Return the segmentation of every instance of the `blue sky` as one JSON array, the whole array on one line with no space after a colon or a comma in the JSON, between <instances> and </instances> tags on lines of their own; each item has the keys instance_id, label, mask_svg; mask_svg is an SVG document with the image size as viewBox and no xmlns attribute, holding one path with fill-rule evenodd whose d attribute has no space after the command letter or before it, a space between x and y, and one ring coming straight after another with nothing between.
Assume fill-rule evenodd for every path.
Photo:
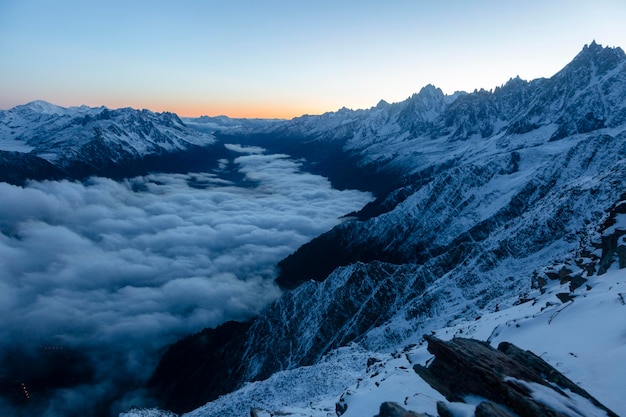
<instances>
[{"instance_id":1,"label":"blue sky","mask_svg":"<svg viewBox=\"0 0 626 417\"><path fill-rule=\"evenodd\" d=\"M173 111L184 116L225 114L236 117L289 117L333 111L341 107L369 108L382 99L392 102L401 101L431 82L448 94L458 90L491 89L518 75L525 79L551 76L570 61L592 39L603 45L626 47L626 2L617 0L581 1L487 1L379 1L223 0L136 1L0 0L0 108L5 109L40 98L63 106L79 105L147 108L157 111Z\"/></svg>"}]
</instances>

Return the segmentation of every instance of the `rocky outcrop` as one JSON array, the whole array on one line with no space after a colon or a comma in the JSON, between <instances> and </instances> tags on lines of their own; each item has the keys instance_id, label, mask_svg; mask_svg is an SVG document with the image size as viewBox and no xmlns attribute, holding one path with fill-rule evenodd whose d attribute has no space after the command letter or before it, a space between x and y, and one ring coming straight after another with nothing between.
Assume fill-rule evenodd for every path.
<instances>
[{"instance_id":1,"label":"rocky outcrop","mask_svg":"<svg viewBox=\"0 0 626 417\"><path fill-rule=\"evenodd\" d=\"M412 411L408 411L396 403L390 402L385 402L381 404L379 413L374 417L430 417L426 414L418 413Z\"/></svg>"},{"instance_id":2,"label":"rocky outcrop","mask_svg":"<svg viewBox=\"0 0 626 417\"><path fill-rule=\"evenodd\" d=\"M626 268L626 195L621 195L618 202L612 205L597 228L582 239L580 247L570 259L558 262L533 273L532 280L532 288L543 290L550 280L557 281L563 284L569 283L569 293L556 294L564 302L574 298L573 291L585 284L590 276L605 274L609 268L614 267L621 269Z\"/></svg>"},{"instance_id":3,"label":"rocky outcrop","mask_svg":"<svg viewBox=\"0 0 626 417\"><path fill-rule=\"evenodd\" d=\"M436 357L428 367L417 365L413 368L422 378L452 402L463 402L465 397L469 395L477 396L491 401L495 405L485 405L480 408L480 415L505 416L516 415L524 417L548 417L567 416L561 409L570 408L577 415L585 415L584 407L592 407L602 411L611 417L618 417L615 413L604 406L586 391L578 386L536 355L505 342L501 343L496 350L487 343L472 339L456 338L446 342L431 336L425 336L429 351ZM555 407L556 403L563 407Z\"/></svg>"},{"instance_id":4,"label":"rocky outcrop","mask_svg":"<svg viewBox=\"0 0 626 417\"><path fill-rule=\"evenodd\" d=\"M606 220L602 232L601 244L602 252L599 264L599 275L604 274L617 259L619 268L626 268L626 241L624 237L626 234L626 201L621 201L612 207Z\"/></svg>"}]
</instances>

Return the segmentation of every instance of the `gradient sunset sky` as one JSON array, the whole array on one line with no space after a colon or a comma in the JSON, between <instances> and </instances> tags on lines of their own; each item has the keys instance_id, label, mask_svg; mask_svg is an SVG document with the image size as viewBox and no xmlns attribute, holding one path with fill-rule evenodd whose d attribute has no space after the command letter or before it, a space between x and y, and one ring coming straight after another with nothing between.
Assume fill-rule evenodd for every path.
<instances>
[{"instance_id":1,"label":"gradient sunset sky","mask_svg":"<svg viewBox=\"0 0 626 417\"><path fill-rule=\"evenodd\" d=\"M626 47L626 0L577 1L549 0L452 1L252 0L106 0L0 0L0 110L39 99L63 106L79 105L146 108L156 111L172 111L184 116L278 117L283 118L334 111L342 107L367 109L383 99L389 102L402 101L429 83L450 94L457 90L491 89L518 75L526 80L554 75L592 40L605 46Z\"/></svg>"}]
</instances>

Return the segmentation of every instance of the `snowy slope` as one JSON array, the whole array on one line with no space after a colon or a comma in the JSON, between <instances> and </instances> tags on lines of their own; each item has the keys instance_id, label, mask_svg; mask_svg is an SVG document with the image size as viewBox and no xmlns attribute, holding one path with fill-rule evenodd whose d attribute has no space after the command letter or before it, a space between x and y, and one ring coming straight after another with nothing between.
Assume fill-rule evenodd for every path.
<instances>
[{"instance_id":1,"label":"snowy slope","mask_svg":"<svg viewBox=\"0 0 626 417\"><path fill-rule=\"evenodd\" d=\"M486 313L477 320L460 320L450 326L438 329L433 333L439 338L446 340L456 336L487 340L494 348L502 341L508 341L537 354L570 379L585 389L618 415L626 415L626 398L622 395L626 381L626 344L624 340L626 305L626 270L611 269L607 274L589 279L589 289L582 287L573 292L575 300L563 303L555 295L569 290L566 285L552 282L541 295L538 290L529 301L503 309ZM333 351L315 365L277 373L265 381L249 383L240 389L185 415L190 417L243 416L256 408L258 416L285 415L313 417L335 416L336 404L348 405L344 417L371 416L376 414L381 403L388 401L396 402L409 410L436 415L436 401L447 401L412 370L414 364L426 365L432 357L423 341L386 353L367 351L355 344ZM473 405L453 404L452 408L459 410L458 415L473 415ZM138 411L120 414L125 417L143 416Z\"/></svg>"}]
</instances>

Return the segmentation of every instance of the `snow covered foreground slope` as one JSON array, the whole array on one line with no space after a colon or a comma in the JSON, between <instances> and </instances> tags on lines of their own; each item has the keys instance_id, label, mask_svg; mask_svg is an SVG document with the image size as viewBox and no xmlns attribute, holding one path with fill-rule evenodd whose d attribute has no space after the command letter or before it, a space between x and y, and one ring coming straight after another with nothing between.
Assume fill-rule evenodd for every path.
<instances>
[{"instance_id":1,"label":"snow covered foreground slope","mask_svg":"<svg viewBox=\"0 0 626 417\"><path fill-rule=\"evenodd\" d=\"M622 395L626 381L626 354L625 325L626 270L614 268L604 275L590 279L586 285L573 291L574 300L562 303L556 294L569 292L569 285L554 281L544 288L545 292L533 294L533 300L494 312L487 313L477 320L463 320L433 332L438 338L447 339L457 336L487 340L495 347L502 341L511 342L540 356L571 380L585 389L618 415L626 415L626 398ZM398 403L408 410L436 415L436 401L446 401L444 397L422 380L412 369L415 364L426 365L432 358L423 342L385 353L368 351L355 344L338 349L327 355L315 365L277 373L267 380L247 384L238 391L224 396L186 415L190 417L245 416L255 409L257 416L286 415L297 417L323 417L336 416L337 407L347 407L343 417L375 416L381 403L390 401ZM468 404L454 403L450 405L456 416L472 416L477 399L468 399ZM120 417L171 416L167 413L156 410L131 410ZM566 409L566 416L591 416L588 409L579 404L577 409Z\"/></svg>"}]
</instances>

